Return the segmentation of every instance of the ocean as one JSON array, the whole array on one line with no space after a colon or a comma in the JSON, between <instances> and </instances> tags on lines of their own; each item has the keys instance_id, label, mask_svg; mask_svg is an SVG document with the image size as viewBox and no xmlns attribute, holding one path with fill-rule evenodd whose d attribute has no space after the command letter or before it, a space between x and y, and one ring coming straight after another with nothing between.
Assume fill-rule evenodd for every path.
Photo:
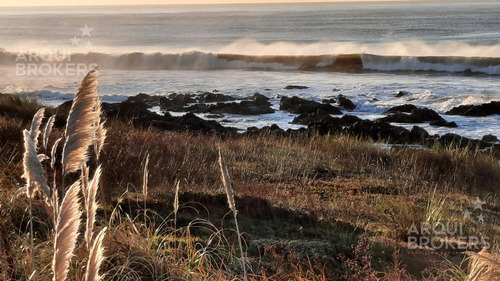
<instances>
[{"instance_id":1,"label":"ocean","mask_svg":"<svg viewBox=\"0 0 500 281\"><path fill-rule=\"evenodd\" d=\"M500 2L453 2L410 2L379 2L292 4L124 6L86 7L0 8L0 92L33 96L48 105L56 105L71 99L86 71L95 65L102 66L99 90L105 102L118 102L136 94L165 95L172 93L200 93L217 90L221 93L241 97L250 96L257 92L270 97L274 107L279 109L279 97L294 95L318 101L343 94L357 104L356 110L344 112L368 119L380 118L388 107L409 103L434 109L449 121L455 121L460 127L448 128L419 124L432 134L456 133L468 137L476 138L500 132L500 115L481 117L447 116L444 112L458 105L486 103L500 99ZM217 121L243 130L249 127L276 124L285 129L301 127L290 123L295 115L279 111L273 114L253 116L227 115ZM284 90L286 85L304 85L307 89ZM396 98L398 91L409 92L404 97ZM399 124L410 128L415 124Z\"/></svg>"}]
</instances>

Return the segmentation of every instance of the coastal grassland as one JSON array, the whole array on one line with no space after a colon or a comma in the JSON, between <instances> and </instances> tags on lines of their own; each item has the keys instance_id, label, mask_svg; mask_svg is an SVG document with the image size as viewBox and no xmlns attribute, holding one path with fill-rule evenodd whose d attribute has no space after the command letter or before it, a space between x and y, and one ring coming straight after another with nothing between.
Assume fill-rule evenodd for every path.
<instances>
[{"instance_id":1,"label":"coastal grassland","mask_svg":"<svg viewBox=\"0 0 500 281\"><path fill-rule=\"evenodd\" d=\"M448 274L467 274L466 262L459 264L465 256L460 252L449 252L424 248L412 252L406 247L412 225L422 223L462 223L465 235L488 237L492 245L500 245L498 221L500 209L500 160L493 155L474 150L435 146L432 150L417 150L405 147L387 149L374 145L370 140L344 135L298 135L287 137L271 134L219 136L137 129L127 122L107 120L108 136L99 162L103 165L102 187L98 196L102 205L97 214L96 228L108 227L108 234L104 240L107 258L101 268L108 280L159 280L174 276L181 280L229 280L243 275L238 261L239 253L234 226L223 190L217 161L219 148L224 156L235 192L239 223L243 235L250 280L411 280L427 278L431 280L449 280ZM2 103L0 114L0 242L2 272L8 272L18 279L28 279L29 243L26 238L28 219L27 210L28 200L21 198L11 203L12 193L25 182L21 179L23 150L22 133L40 105L32 101L12 99L10 103ZM51 240L52 222L44 204L36 201L33 206L35 235L35 259L40 280L49 279L53 245ZM81 280L85 269L85 247L84 243L77 245L69 276L70 280ZM142 195L143 171L141 166L148 153L149 159L148 198ZM482 206L483 224L464 216L464 211L470 210L476 218L480 211L473 208L478 197L485 202ZM180 182L179 210L174 224L173 205L176 181ZM50 143L62 135L62 128L54 128ZM89 167L97 168L97 160L92 158ZM147 215L143 216L144 200L147 204ZM461 243L450 238L450 245Z\"/></svg>"}]
</instances>

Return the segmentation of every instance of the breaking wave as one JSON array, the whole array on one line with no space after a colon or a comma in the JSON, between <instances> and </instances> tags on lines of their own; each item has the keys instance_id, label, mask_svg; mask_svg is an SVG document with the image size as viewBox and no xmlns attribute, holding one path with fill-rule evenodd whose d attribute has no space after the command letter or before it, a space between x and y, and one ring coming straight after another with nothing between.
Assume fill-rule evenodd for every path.
<instances>
[{"instance_id":1,"label":"breaking wave","mask_svg":"<svg viewBox=\"0 0 500 281\"><path fill-rule=\"evenodd\" d=\"M6 65L20 63L49 64L72 62L89 64L94 63L109 69L136 70L198 70L231 69L266 70L278 71L285 70L333 72L347 72L352 73L370 71L392 72L396 71L413 72L437 72L500 75L500 58L496 57L431 56L390 56L366 54L316 55L244 55L193 51L173 54L159 53L143 53L137 52L117 55L102 53L70 54L70 57L64 60L53 61L41 59L34 61L19 60L18 54L0 51L0 63Z\"/></svg>"}]
</instances>

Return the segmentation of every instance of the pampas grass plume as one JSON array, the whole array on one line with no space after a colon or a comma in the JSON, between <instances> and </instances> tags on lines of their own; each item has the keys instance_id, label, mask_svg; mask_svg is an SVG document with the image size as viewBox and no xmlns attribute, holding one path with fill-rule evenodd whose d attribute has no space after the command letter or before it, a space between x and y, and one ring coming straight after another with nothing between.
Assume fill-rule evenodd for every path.
<instances>
[{"instance_id":1,"label":"pampas grass plume","mask_svg":"<svg viewBox=\"0 0 500 281\"><path fill-rule=\"evenodd\" d=\"M90 249L89 254L89 258L86 270L85 277L85 281L98 281L104 277L98 273L101 265L104 260L104 248L102 244L106 233L107 228L105 227L100 231Z\"/></svg>"},{"instance_id":2,"label":"pampas grass plume","mask_svg":"<svg viewBox=\"0 0 500 281\"><path fill-rule=\"evenodd\" d=\"M52 264L52 269L54 274L53 281L62 281L66 279L68 272L69 264L75 248L78 236L78 231L81 220L81 212L79 209L80 205L78 195L80 191L80 181L76 181L67 191L61 204L59 209L56 227L55 226L54 254Z\"/></svg>"},{"instance_id":3,"label":"pampas grass plume","mask_svg":"<svg viewBox=\"0 0 500 281\"><path fill-rule=\"evenodd\" d=\"M32 137L32 132L25 130L23 131L24 141L24 146L25 150L23 160L24 175L23 173L22 177L26 179L27 183L27 189L26 189L28 197L32 197L36 187L42 190L49 200L51 193L47 183L47 180L40 161L39 156L36 151L36 147L34 141Z\"/></svg>"},{"instance_id":4,"label":"pampas grass plume","mask_svg":"<svg viewBox=\"0 0 500 281\"><path fill-rule=\"evenodd\" d=\"M45 126L43 134L42 143L44 149L47 149L48 145L49 137L53 127L55 120L55 115L52 115L48 120Z\"/></svg>"},{"instance_id":5,"label":"pampas grass plume","mask_svg":"<svg viewBox=\"0 0 500 281\"><path fill-rule=\"evenodd\" d=\"M42 121L43 117L44 119L44 114L45 110L44 108L40 108L35 114L32 120L32 122L30 128L30 132L31 138L33 139L36 149L38 146L38 138L40 134L40 128Z\"/></svg>"},{"instance_id":6,"label":"pampas grass plume","mask_svg":"<svg viewBox=\"0 0 500 281\"><path fill-rule=\"evenodd\" d=\"M98 104L97 82L98 72L97 67L89 72L82 81L76 94L70 111L68 116L65 133L65 143L63 149L62 161L64 174L66 174L78 171L88 159L88 147L93 144L95 139L96 127L99 118L99 114L95 109Z\"/></svg>"},{"instance_id":7,"label":"pampas grass plume","mask_svg":"<svg viewBox=\"0 0 500 281\"><path fill-rule=\"evenodd\" d=\"M95 224L96 211L98 207L98 204L96 200L97 192L102 170L100 165L96 170L92 179L90 183L87 188L86 195L85 193L86 199L85 201L86 203L87 218L86 225L85 240L89 249L92 244L93 230L94 222Z\"/></svg>"}]
</instances>

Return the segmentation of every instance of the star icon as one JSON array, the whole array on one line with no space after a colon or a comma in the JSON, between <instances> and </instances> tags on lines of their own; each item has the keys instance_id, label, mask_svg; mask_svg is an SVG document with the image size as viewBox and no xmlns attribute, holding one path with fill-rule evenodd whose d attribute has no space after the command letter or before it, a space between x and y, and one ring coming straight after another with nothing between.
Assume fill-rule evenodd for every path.
<instances>
[{"instance_id":1,"label":"star icon","mask_svg":"<svg viewBox=\"0 0 500 281\"><path fill-rule=\"evenodd\" d=\"M86 48L91 48L92 46L92 42L90 41L88 41L84 44L88 47Z\"/></svg>"},{"instance_id":2,"label":"star icon","mask_svg":"<svg viewBox=\"0 0 500 281\"><path fill-rule=\"evenodd\" d=\"M86 23L85 27L80 29L82 32L82 37L89 36L87 37L91 37L91 36L90 32L94 29L89 28L87 24Z\"/></svg>"},{"instance_id":3,"label":"star icon","mask_svg":"<svg viewBox=\"0 0 500 281\"><path fill-rule=\"evenodd\" d=\"M473 202L474 208L475 211L477 209L482 210L482 205L485 203L483 202L478 198L477 197L476 201Z\"/></svg>"},{"instance_id":4,"label":"star icon","mask_svg":"<svg viewBox=\"0 0 500 281\"><path fill-rule=\"evenodd\" d=\"M484 217L481 213L478 217L478 222L483 223L484 223Z\"/></svg>"},{"instance_id":5,"label":"star icon","mask_svg":"<svg viewBox=\"0 0 500 281\"><path fill-rule=\"evenodd\" d=\"M69 40L71 41L73 46L78 46L79 44L80 38L79 40L76 36L72 39Z\"/></svg>"},{"instance_id":6,"label":"star icon","mask_svg":"<svg viewBox=\"0 0 500 281\"><path fill-rule=\"evenodd\" d=\"M471 212L469 210L465 210L463 213L464 217L464 219L468 219L469 218L470 220L471 216Z\"/></svg>"}]
</instances>

